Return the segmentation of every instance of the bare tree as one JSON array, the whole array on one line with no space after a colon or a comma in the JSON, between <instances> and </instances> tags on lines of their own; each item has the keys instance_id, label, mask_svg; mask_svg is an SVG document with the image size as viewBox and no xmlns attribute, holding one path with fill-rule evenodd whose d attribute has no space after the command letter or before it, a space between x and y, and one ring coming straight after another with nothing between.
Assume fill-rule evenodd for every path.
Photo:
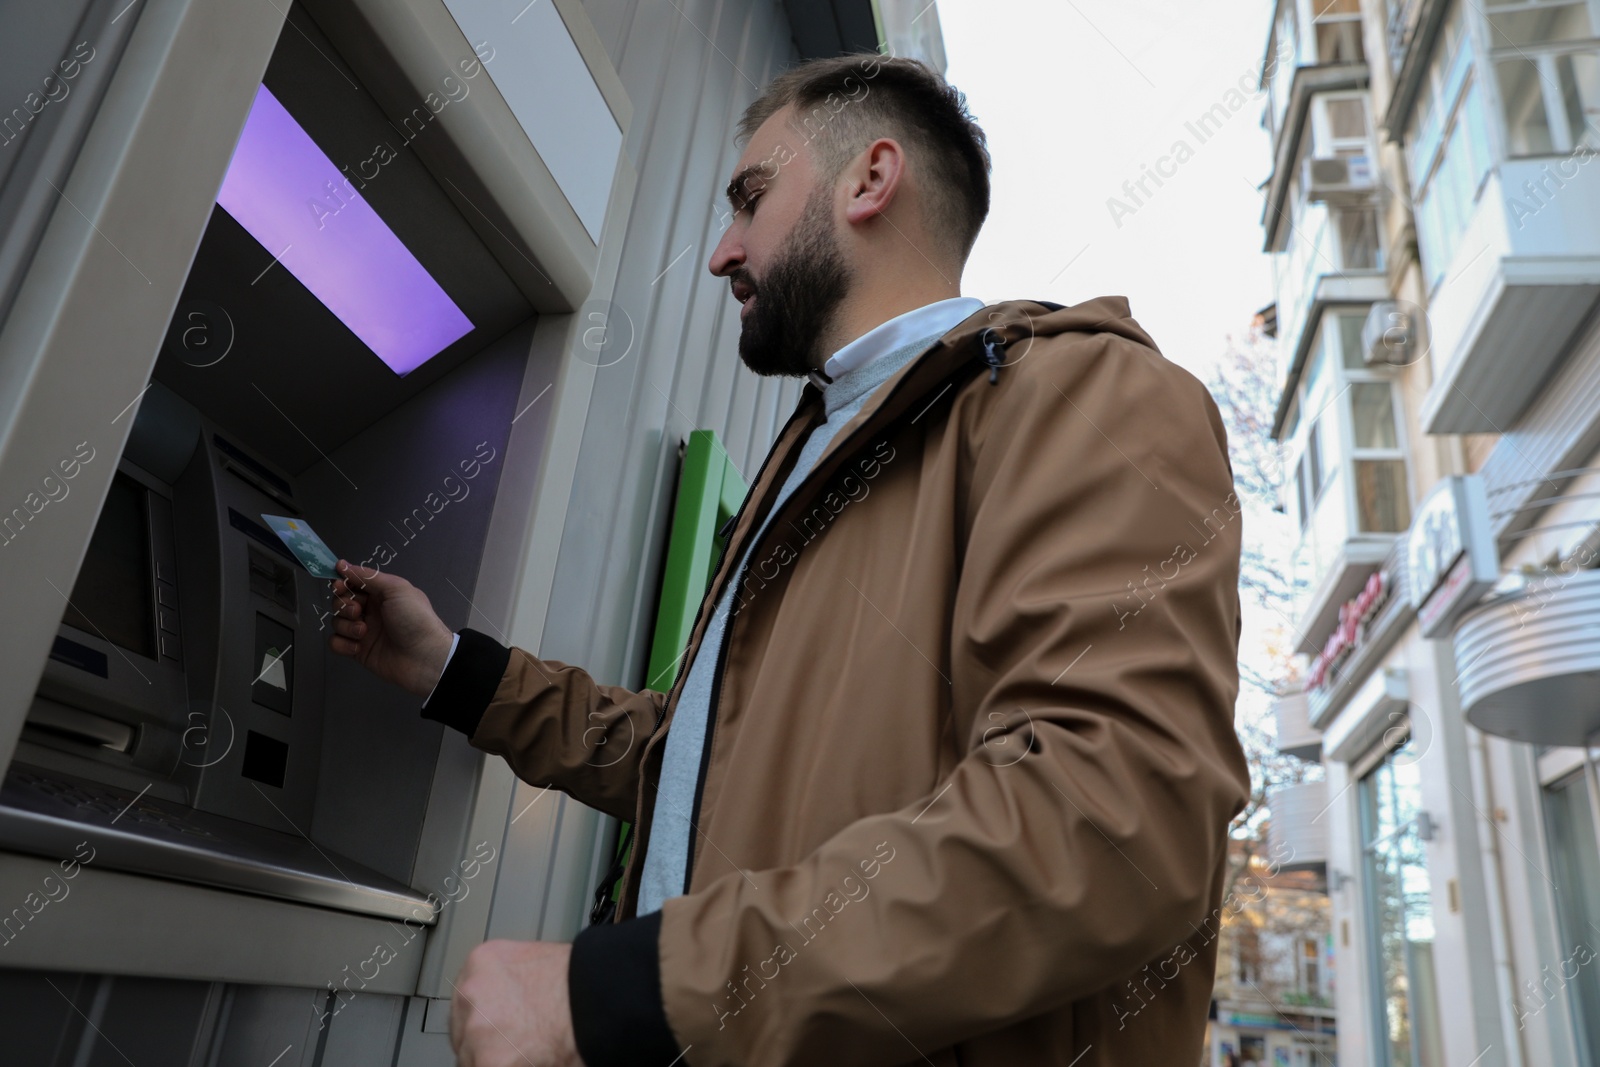
<instances>
[{"instance_id":1,"label":"bare tree","mask_svg":"<svg viewBox=\"0 0 1600 1067\"><path fill-rule=\"evenodd\" d=\"M1264 640L1241 644L1239 668L1243 684L1258 694L1257 700L1242 700L1236 728L1250 765L1253 792L1230 830L1238 844L1230 852L1230 869L1224 892L1232 894L1241 879L1263 863L1269 794L1278 787L1321 776L1321 767L1278 752L1274 729L1258 714L1247 713L1295 682L1292 633L1294 604L1302 589L1296 586L1289 566L1290 534L1282 517L1282 495L1287 473L1282 447L1272 434L1280 388L1276 341L1267 334L1259 315L1242 338L1232 338L1206 384L1218 404L1227 433L1235 486L1246 520L1240 579L1241 595L1261 609L1269 622Z\"/></svg>"}]
</instances>

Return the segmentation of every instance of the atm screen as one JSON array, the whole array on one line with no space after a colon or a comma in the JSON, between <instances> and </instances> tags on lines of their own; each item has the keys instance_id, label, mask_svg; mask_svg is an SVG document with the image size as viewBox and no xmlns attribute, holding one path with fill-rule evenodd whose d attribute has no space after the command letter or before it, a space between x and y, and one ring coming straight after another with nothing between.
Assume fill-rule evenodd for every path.
<instances>
[{"instance_id":1,"label":"atm screen","mask_svg":"<svg viewBox=\"0 0 1600 1067\"><path fill-rule=\"evenodd\" d=\"M66 624L109 641L130 652L155 659L154 609L146 489L120 471L114 478L62 621Z\"/></svg>"}]
</instances>

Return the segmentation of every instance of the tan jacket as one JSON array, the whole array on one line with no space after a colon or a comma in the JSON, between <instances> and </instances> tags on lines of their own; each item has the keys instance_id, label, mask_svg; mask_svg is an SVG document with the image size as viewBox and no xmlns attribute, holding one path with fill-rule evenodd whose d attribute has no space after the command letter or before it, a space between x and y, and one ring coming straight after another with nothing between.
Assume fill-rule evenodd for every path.
<instances>
[{"instance_id":1,"label":"tan jacket","mask_svg":"<svg viewBox=\"0 0 1600 1067\"><path fill-rule=\"evenodd\" d=\"M1212 986L1227 826L1248 795L1248 771L1231 723L1237 686L1239 518L1219 415L1203 386L1160 355L1119 297L1064 308L1013 301L976 313L878 389L829 447L755 547L727 632L695 816L690 891L647 919L631 919L674 695L599 685L578 668L510 652L454 662L440 690L477 747L506 756L519 775L638 825L618 924L579 935L570 981L581 1052L597 1067L631 1047L644 1063L674 1046L690 1065L862 1064L1194 1065L1199 1059ZM691 648L823 407L812 384L772 449L738 517L694 631Z\"/></svg>"}]
</instances>

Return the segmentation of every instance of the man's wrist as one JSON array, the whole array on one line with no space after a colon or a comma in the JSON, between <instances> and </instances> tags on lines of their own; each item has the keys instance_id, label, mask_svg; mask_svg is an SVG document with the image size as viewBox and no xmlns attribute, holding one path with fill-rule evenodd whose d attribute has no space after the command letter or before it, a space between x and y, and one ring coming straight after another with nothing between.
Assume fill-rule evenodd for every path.
<instances>
[{"instance_id":1,"label":"man's wrist","mask_svg":"<svg viewBox=\"0 0 1600 1067\"><path fill-rule=\"evenodd\" d=\"M458 640L436 687L422 709L423 717L444 723L471 737L493 698L505 673L511 654L510 647L470 628L463 628L457 636Z\"/></svg>"},{"instance_id":2,"label":"man's wrist","mask_svg":"<svg viewBox=\"0 0 1600 1067\"><path fill-rule=\"evenodd\" d=\"M455 653L460 640L459 633L452 632L447 646L441 646L445 648L443 656L433 656L434 663L425 672L425 677L432 679L426 684L426 694L418 694L424 696L423 707L425 708L435 692L441 679Z\"/></svg>"}]
</instances>

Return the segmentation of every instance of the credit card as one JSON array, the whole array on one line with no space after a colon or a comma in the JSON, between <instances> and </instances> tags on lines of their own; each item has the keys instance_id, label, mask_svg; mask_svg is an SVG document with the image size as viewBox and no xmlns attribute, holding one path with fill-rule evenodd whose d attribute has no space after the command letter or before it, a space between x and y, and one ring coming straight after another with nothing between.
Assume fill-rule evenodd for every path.
<instances>
[{"instance_id":1,"label":"credit card","mask_svg":"<svg viewBox=\"0 0 1600 1067\"><path fill-rule=\"evenodd\" d=\"M262 518L313 577L324 579L336 578L335 566L338 558L304 520L263 514Z\"/></svg>"}]
</instances>

